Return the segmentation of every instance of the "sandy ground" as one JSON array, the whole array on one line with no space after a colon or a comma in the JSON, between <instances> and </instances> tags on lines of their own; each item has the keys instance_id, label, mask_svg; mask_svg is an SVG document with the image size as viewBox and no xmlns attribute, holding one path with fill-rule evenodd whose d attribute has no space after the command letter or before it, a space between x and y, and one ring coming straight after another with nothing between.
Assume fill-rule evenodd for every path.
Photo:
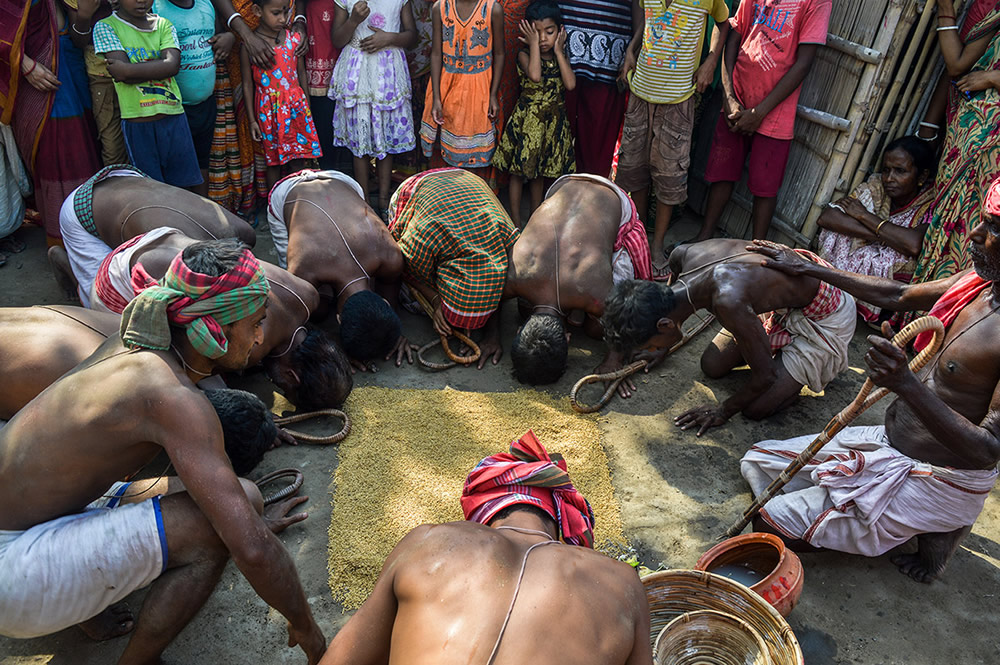
<instances>
[{"instance_id":1,"label":"sandy ground","mask_svg":"<svg viewBox=\"0 0 1000 665\"><path fill-rule=\"evenodd\" d=\"M630 401L616 398L602 416L601 425L627 535L647 565L688 568L750 501L748 490L738 471L738 459L753 441L816 432L853 397L861 384L866 330L860 328L851 347L852 368L830 384L824 396L805 398L784 413L763 423L739 417L699 438L673 427L672 417L706 400L723 399L745 379L745 373L717 381L705 380L698 368L698 356L712 334L707 332L640 380L639 391ZM832 553L804 555L805 583L801 601L789 618L809 665L837 664L1000 663L1000 637L994 620L1000 589L1000 491L994 489L979 520L941 580L923 586L900 574L885 556L873 559ZM208 604L165 653L167 663L305 663L301 650L287 649L283 618L262 602L232 564ZM270 452L254 475L289 466L301 467L306 477L302 492L309 495L309 518L281 536L293 556L315 616L329 639L347 618L331 597L327 582L326 545L331 509L331 480L338 461L337 448L299 446ZM115 662L126 639L94 644L74 628L48 637L24 641L0 639L0 665L47 663L84 665ZM30 247L0 268L0 305L11 306L65 302L45 263L43 234L36 228L18 232ZM500 391L517 389L506 355L499 366L482 370L456 369L434 375L415 366L398 369L382 362L376 375L356 375L355 385ZM566 395L574 381L594 367L602 355L600 345L575 334L569 369L561 382L547 389L556 395ZM420 344L433 338L428 320L406 315L403 329ZM241 380L272 404L271 385L258 373ZM860 417L858 424L879 424L887 401ZM505 307L504 340L509 344L515 325L515 310ZM693 235L693 222L687 219L671 230L676 239ZM263 258L275 259L269 240L263 232L257 250ZM128 601L135 611L141 604L141 591ZM497 441L498 451L509 442Z\"/></svg>"}]
</instances>

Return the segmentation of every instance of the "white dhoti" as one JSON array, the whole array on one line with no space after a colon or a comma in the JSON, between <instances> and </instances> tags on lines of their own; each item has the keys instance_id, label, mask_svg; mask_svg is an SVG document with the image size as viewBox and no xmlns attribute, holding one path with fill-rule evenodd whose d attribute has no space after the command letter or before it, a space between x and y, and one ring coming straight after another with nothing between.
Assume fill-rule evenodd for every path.
<instances>
[{"instance_id":1,"label":"white dhoti","mask_svg":"<svg viewBox=\"0 0 1000 665\"><path fill-rule=\"evenodd\" d=\"M90 295L96 273L102 261L112 250L102 239L93 235L86 230L80 221L74 208L78 187L72 191L61 205L59 219L60 231L71 268L78 284L78 294L83 307L90 307ZM105 180L112 177L145 177L140 173L125 169L108 172L101 180Z\"/></svg>"},{"instance_id":2,"label":"white dhoti","mask_svg":"<svg viewBox=\"0 0 1000 665\"><path fill-rule=\"evenodd\" d=\"M167 546L158 496L139 503L121 506L118 502L128 484L115 483L105 498L93 504L84 512L55 519L21 531L0 531L0 635L18 638L29 638L50 634L91 618L136 590L148 585L167 568Z\"/></svg>"},{"instance_id":3,"label":"white dhoti","mask_svg":"<svg viewBox=\"0 0 1000 665\"><path fill-rule=\"evenodd\" d=\"M814 320L808 318L798 309L790 311L782 320L782 325L792 336L792 341L781 348L781 361L792 378L816 392L822 391L827 384L848 366L848 346L854 335L857 319L855 300L844 291L840 304L835 311L822 319Z\"/></svg>"},{"instance_id":4,"label":"white dhoti","mask_svg":"<svg viewBox=\"0 0 1000 665\"><path fill-rule=\"evenodd\" d=\"M161 227L135 237L115 249L102 260L95 274L90 293L90 308L95 310L121 314L127 304L136 296L131 278L132 269L131 264L133 256L165 236L174 234L183 235L181 231L167 227Z\"/></svg>"},{"instance_id":5,"label":"white dhoti","mask_svg":"<svg viewBox=\"0 0 1000 665\"><path fill-rule=\"evenodd\" d=\"M964 470L939 467L907 457L890 445L883 426L848 427L823 447L817 456L784 487L782 492L767 503L760 514L770 525L791 539L799 539L818 547L867 556L877 556L921 533L943 533L974 524L997 477L997 470ZM741 460L741 471L756 496L816 437L807 435L784 441L771 440L755 444Z\"/></svg>"},{"instance_id":6,"label":"white dhoti","mask_svg":"<svg viewBox=\"0 0 1000 665\"><path fill-rule=\"evenodd\" d=\"M269 193L267 215L268 223L273 242L279 261L279 266L287 269L288 228L284 218L284 206L287 198L293 187L299 183L322 179L336 180L349 185L357 192L358 196L364 199L364 192L358 183L348 175L334 170L303 170L285 177L277 182Z\"/></svg>"}]
</instances>

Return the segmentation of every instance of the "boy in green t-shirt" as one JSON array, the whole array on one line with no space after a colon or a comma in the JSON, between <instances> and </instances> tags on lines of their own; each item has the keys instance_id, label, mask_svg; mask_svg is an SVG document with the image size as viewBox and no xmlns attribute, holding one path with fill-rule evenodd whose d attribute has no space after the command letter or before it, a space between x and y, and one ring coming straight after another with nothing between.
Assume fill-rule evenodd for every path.
<instances>
[{"instance_id":1,"label":"boy in green t-shirt","mask_svg":"<svg viewBox=\"0 0 1000 665\"><path fill-rule=\"evenodd\" d=\"M108 70L114 80L123 122L122 128L131 164L161 182L181 187L193 187L203 182L189 128L184 112L180 90L174 78L180 68L180 51L175 29L169 21L149 12L150 0L119 0L118 10L93 26L95 52L104 54L108 63Z\"/></svg>"}]
</instances>

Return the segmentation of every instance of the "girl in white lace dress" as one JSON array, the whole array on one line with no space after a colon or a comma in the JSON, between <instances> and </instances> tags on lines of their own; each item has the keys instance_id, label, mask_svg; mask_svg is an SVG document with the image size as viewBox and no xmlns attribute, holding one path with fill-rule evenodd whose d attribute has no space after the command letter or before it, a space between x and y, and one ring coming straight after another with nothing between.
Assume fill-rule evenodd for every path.
<instances>
[{"instance_id":1,"label":"girl in white lace dress","mask_svg":"<svg viewBox=\"0 0 1000 665\"><path fill-rule=\"evenodd\" d=\"M371 157L376 158L379 196L378 204L382 215L388 206L393 154L403 153L414 149L415 139L412 115L410 77L404 50L416 44L417 34L409 0L336 0L332 44L343 48L334 69L328 95L337 102L333 117L334 145L348 147L354 156L354 176L368 197L369 191L369 166Z\"/></svg>"}]
</instances>

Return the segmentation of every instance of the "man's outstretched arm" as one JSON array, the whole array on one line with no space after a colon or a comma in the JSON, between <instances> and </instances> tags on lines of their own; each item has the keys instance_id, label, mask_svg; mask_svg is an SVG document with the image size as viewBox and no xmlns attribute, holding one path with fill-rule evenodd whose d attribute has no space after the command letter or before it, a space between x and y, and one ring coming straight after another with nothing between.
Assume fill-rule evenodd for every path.
<instances>
[{"instance_id":1,"label":"man's outstretched arm","mask_svg":"<svg viewBox=\"0 0 1000 665\"><path fill-rule=\"evenodd\" d=\"M225 454L221 426L211 405L197 389L191 388L164 398L158 423L162 428L161 441L188 492L220 537L240 571L262 599L287 619L290 645L298 644L306 654L310 665L317 663L325 648L325 639L312 615L293 562L285 547L270 530L248 499Z\"/></svg>"},{"instance_id":2,"label":"man's outstretched arm","mask_svg":"<svg viewBox=\"0 0 1000 665\"><path fill-rule=\"evenodd\" d=\"M938 299L969 271L960 273L948 278L916 284L908 284L889 279L848 272L823 266L806 259L786 246L767 241L756 240L745 249L763 255L761 265L795 276L813 277L829 283L866 302L891 311L925 311L930 309Z\"/></svg>"}]
</instances>

